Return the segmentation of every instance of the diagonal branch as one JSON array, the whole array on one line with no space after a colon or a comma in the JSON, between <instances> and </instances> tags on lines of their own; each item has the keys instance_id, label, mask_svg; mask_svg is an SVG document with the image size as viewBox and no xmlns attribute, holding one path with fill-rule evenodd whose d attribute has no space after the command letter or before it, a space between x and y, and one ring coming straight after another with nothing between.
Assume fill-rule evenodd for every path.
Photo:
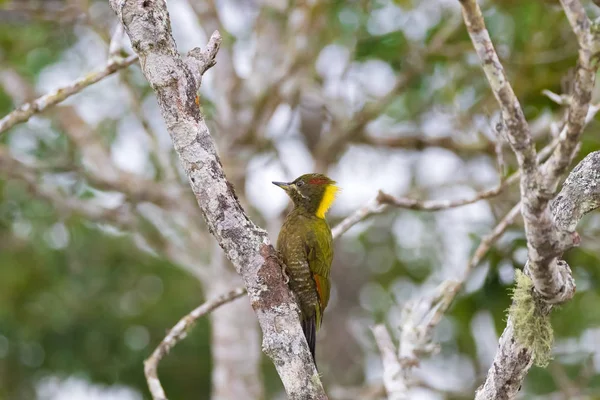
<instances>
[{"instance_id":1,"label":"diagonal branch","mask_svg":"<svg viewBox=\"0 0 600 400\"><path fill-rule=\"evenodd\" d=\"M577 224L583 215L599 207L600 203L600 151L588 154L570 174L565 182L561 191L552 202L551 207L557 228L566 233L573 233ZM499 342L499 347L485 382L478 390L476 396L476 400L488 400L500 398L511 399L517 395L525 376L533 362L532 350L519 343L515 337L514 322L510 317ZM564 280L574 287L573 279L570 274L570 267L562 260L555 261L561 265L561 271L565 271ZM545 304L543 312L548 313L552 307L552 304Z\"/></svg>"},{"instance_id":2,"label":"diagonal branch","mask_svg":"<svg viewBox=\"0 0 600 400\"><path fill-rule=\"evenodd\" d=\"M407 389L414 384L414 379L411 375L412 368L418 365L420 356L437 350L436 344L432 342L433 331L474 269L482 260L492 246L520 214L521 206L520 201L506 215L481 241L469 261L464 272L459 280L448 280L441 283L433 295L428 294L407 303L402 310L401 330L397 357L386 356L383 348L379 345L384 361L384 382L389 398L405 399L407 395ZM537 157L537 162L541 163L550 155L557 145L556 139L540 151ZM468 204L465 199L452 202L444 201L440 204L428 203L431 210L442 209L437 207L447 205L458 206ZM410 199L397 199L393 202L401 206L412 206ZM376 333L374 329L374 335L389 335L387 329L381 325ZM509 184L519 179L518 171L503 183ZM470 199L482 198L484 194L493 192L489 190L481 193ZM377 343L381 341L376 337Z\"/></svg>"},{"instance_id":3,"label":"diagonal branch","mask_svg":"<svg viewBox=\"0 0 600 400\"><path fill-rule=\"evenodd\" d=\"M382 357L383 367L383 383L388 396L388 400L399 400L406 399L408 388L403 379L398 379L402 373L402 365L396 353L396 348L393 342L390 334L387 328L382 323L371 328L374 337Z\"/></svg>"},{"instance_id":4,"label":"diagonal branch","mask_svg":"<svg viewBox=\"0 0 600 400\"><path fill-rule=\"evenodd\" d=\"M188 332L196 323L198 319L219 307L243 296L246 292L245 288L237 288L227 293L206 302L196 308L181 319L168 333L151 355L144 363L144 370L150 391L154 400L167 399L166 395L159 380L157 372L158 364L161 360L178 342L186 337Z\"/></svg>"},{"instance_id":5,"label":"diagonal branch","mask_svg":"<svg viewBox=\"0 0 600 400\"><path fill-rule=\"evenodd\" d=\"M412 368L419 365L420 356L437 351L438 347L432 340L434 330L460 290L473 269L478 265L491 247L514 221L519 214L521 204L517 204L496 226L490 233L483 238L470 260L464 273L460 280L448 280L443 282L438 286L433 294L428 294L409 301L402 309L401 329L397 356L394 346L390 352L386 336L389 337L389 332L385 326L379 325L373 328L374 335L382 356L384 373L383 380L389 399L403 400L408 398L408 389L414 385L414 378L411 374Z\"/></svg>"},{"instance_id":6,"label":"diagonal branch","mask_svg":"<svg viewBox=\"0 0 600 400\"><path fill-rule=\"evenodd\" d=\"M459 0L463 8L463 16L465 24L492 90L501 109L504 127L507 134L509 143L516 154L519 165L523 173L523 179L529 181L535 178L537 167L535 147L531 137L529 127L519 102L508 80L503 67L497 55L485 25L481 11L476 0Z\"/></svg>"},{"instance_id":7,"label":"diagonal branch","mask_svg":"<svg viewBox=\"0 0 600 400\"><path fill-rule=\"evenodd\" d=\"M226 178L213 140L196 103L197 81L194 68L190 68L190 60L195 58L199 64L212 59L219 46L209 48L202 60L195 57L188 57L185 61L179 56L171 31L168 13L165 0L148 0L143 2L126 0L111 0L111 5L125 29L139 58L143 73L156 93L160 109L175 148L210 231L215 237L227 256L243 279L263 333L263 350L273 361L290 399L327 399L322 386L299 323L298 307L292 294L284 282L276 251L270 243L267 232L257 226L249 219L239 202L232 186ZM220 44L220 35L216 31L213 35L215 43ZM198 71L206 70L205 66L198 66Z\"/></svg>"},{"instance_id":8,"label":"diagonal branch","mask_svg":"<svg viewBox=\"0 0 600 400\"><path fill-rule=\"evenodd\" d=\"M598 40L594 38L591 29L591 24L581 3L577 0L560 0L566 15L579 43L579 57L572 92L567 94L569 106L567 113L567 121L560 135L562 140L545 171L545 187L551 191L555 191L559 181L566 171L576 154L576 150L580 136L587 123L591 97L594 86L597 67Z\"/></svg>"},{"instance_id":9,"label":"diagonal branch","mask_svg":"<svg viewBox=\"0 0 600 400\"><path fill-rule=\"evenodd\" d=\"M68 85L55 90L21 106L5 116L0 121L0 134L17 124L28 121L31 117L63 101L69 97L79 92L85 88L99 81L121 69L129 66L138 60L136 54L123 59L112 59L106 66L101 69L81 77Z\"/></svg>"},{"instance_id":10,"label":"diagonal branch","mask_svg":"<svg viewBox=\"0 0 600 400\"><path fill-rule=\"evenodd\" d=\"M471 196L455 200L419 200L411 198L401 198L395 197L380 190L378 195L346 218L332 229L332 233L334 238L344 233L356 224L373 215L382 213L390 207L394 207L420 211L437 211L464 206L497 196L509 186L517 181L519 177L519 173L517 172L493 188L479 192ZM553 148L551 144L544 149Z\"/></svg>"},{"instance_id":11,"label":"diagonal branch","mask_svg":"<svg viewBox=\"0 0 600 400\"><path fill-rule=\"evenodd\" d=\"M523 215L528 251L528 260L525 270L533 283L535 297L541 301L535 307L540 313L548 315L553 304L565 302L574 295L575 285L569 266L560 258L564 252L578 244L580 239L574 230L579 212L574 211L564 216L552 212L562 208L579 209L571 203L581 204L587 196L586 206L592 205L589 191L569 200L559 194L551 208L549 203L555 193L560 179L576 154L579 145L578 140L588 120L590 109L589 105L598 63L594 59L600 47L583 8L578 0L560 0L580 45L578 67L568 113L567 122L560 136L560 143L550 160L540 170L532 158L533 150L530 136L522 110L507 80L487 32L481 12L475 0L460 0L467 29L501 109L504 122L504 131L518 160L522 175L520 188ZM514 321L509 318L493 365L490 369L485 383L477 392L477 399L514 398L532 363L532 350L515 340ZM590 166L589 156L580 165L584 165L590 170L596 168ZM575 184L567 179L565 186ZM589 184L598 184L590 178ZM562 218L569 220L557 223ZM594 174L588 171L588 176Z\"/></svg>"}]
</instances>

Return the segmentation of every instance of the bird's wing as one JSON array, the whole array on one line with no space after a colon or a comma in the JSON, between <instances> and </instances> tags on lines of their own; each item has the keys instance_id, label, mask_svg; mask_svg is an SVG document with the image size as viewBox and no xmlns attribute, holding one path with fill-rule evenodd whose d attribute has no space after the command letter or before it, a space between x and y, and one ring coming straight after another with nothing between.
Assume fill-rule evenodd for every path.
<instances>
[{"instance_id":1,"label":"bird's wing","mask_svg":"<svg viewBox=\"0 0 600 400\"><path fill-rule=\"evenodd\" d=\"M320 328L323 313L329 301L331 284L329 278L332 259L332 244L331 235L327 232L312 231L308 236L308 262L318 295L319 303L317 307L317 329Z\"/></svg>"}]
</instances>

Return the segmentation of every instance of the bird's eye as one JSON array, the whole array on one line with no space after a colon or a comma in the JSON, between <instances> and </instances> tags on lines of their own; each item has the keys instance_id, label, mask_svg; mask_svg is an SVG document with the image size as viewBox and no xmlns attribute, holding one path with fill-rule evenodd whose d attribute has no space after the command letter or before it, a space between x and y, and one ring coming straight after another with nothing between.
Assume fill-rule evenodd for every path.
<instances>
[{"instance_id":1,"label":"bird's eye","mask_svg":"<svg viewBox=\"0 0 600 400\"><path fill-rule=\"evenodd\" d=\"M301 180L297 182L296 185L298 187L300 187L304 185L304 181Z\"/></svg>"}]
</instances>

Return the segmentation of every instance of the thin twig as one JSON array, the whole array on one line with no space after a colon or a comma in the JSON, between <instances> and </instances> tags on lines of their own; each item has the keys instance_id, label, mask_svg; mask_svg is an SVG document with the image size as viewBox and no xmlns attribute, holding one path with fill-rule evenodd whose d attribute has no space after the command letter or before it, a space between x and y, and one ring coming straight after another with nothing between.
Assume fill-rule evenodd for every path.
<instances>
[{"instance_id":1,"label":"thin twig","mask_svg":"<svg viewBox=\"0 0 600 400\"><path fill-rule=\"evenodd\" d=\"M154 400L166 400L167 398L159 379L157 372L158 364L165 355L180 341L186 337L187 333L196 323L199 318L209 313L215 309L223 305L243 296L246 292L245 287L240 287L206 302L196 308L191 312L178 321L176 325L172 328L150 356L144 363L144 371L148 384L149 388Z\"/></svg>"},{"instance_id":2,"label":"thin twig","mask_svg":"<svg viewBox=\"0 0 600 400\"><path fill-rule=\"evenodd\" d=\"M129 66L139 60L136 54L123 59L111 60L104 68L88 74L67 85L23 105L8 114L0 120L0 134L17 124L28 121L33 116L44 111L48 108L57 104L87 87L99 81L121 69Z\"/></svg>"},{"instance_id":3,"label":"thin twig","mask_svg":"<svg viewBox=\"0 0 600 400\"><path fill-rule=\"evenodd\" d=\"M480 155L483 153L494 154L495 146L491 141L484 140L471 144L463 144L458 142L452 136L442 137L426 137L420 132L415 132L414 134L397 137L380 137L369 135L365 135L362 141L367 144L374 146L379 146L393 148L409 149L420 150L429 147L437 147L450 150L458 154L475 155Z\"/></svg>"},{"instance_id":4,"label":"thin twig","mask_svg":"<svg viewBox=\"0 0 600 400\"><path fill-rule=\"evenodd\" d=\"M600 41L587 16L580 0L561 0L561 4L579 43L579 59L573 87L568 96L569 107L566 124L559 136L560 142L554 154L541 169L526 160L530 158L528 131L509 128L507 132L523 173L521 184L521 198L528 252L528 261L524 268L535 289L533 294L538 300L536 308L547 315L554 305L570 300L575 292L575 284L569 265L560 257L569 249L579 244L580 238L575 229L581 216L600 205L596 191L600 158L598 152L589 154L569 175L560 194L550 203L561 179L580 147L579 138L592 113L598 112L590 104L598 63L595 59L600 49ZM511 316L499 341L499 347L484 384L477 390L476 399L514 398L520 389L522 382L533 362L534 351L517 340L516 323ZM496 89L499 81L505 82L506 78L493 59L496 55L488 35L476 0L461 0L465 22L490 84L505 115L507 105L512 106L513 117L522 115L522 110L517 101L505 102ZM556 101L565 102L565 98L550 96Z\"/></svg>"},{"instance_id":5,"label":"thin twig","mask_svg":"<svg viewBox=\"0 0 600 400\"><path fill-rule=\"evenodd\" d=\"M514 223L517 218L520 214L521 208L521 203L519 202L513 207L493 229L490 233L483 237L480 243L473 254L468 263L461 284L462 285L471 272L483 259L491 247L500 237L510 225Z\"/></svg>"},{"instance_id":6,"label":"thin twig","mask_svg":"<svg viewBox=\"0 0 600 400\"><path fill-rule=\"evenodd\" d=\"M398 351L399 370L391 357L386 364L384 360L384 384L390 398L395 395L399 399L406 399L406 389L413 384L411 369L419 364L419 356L437 351L438 347L432 340L433 331L439 323L475 267L479 264L491 247L520 214L521 203L517 203L509 212L494 228L490 233L483 238L468 263L462 277L458 280L446 280L437 287L433 295L428 294L407 303L402 310L401 330ZM557 146L558 141L554 140L539 152L537 162L543 162ZM464 201L457 201L453 202L445 201L440 204L430 203L428 210L445 209L441 206L457 206L468 204ZM517 181L519 177L518 171L503 183L507 185ZM401 206L406 205L410 206L414 204L409 198L402 201L395 201ZM471 200L482 199L481 195L475 195ZM363 211L360 216L364 218L369 215ZM394 391L398 388L405 388L401 391ZM391 368L390 372L385 370ZM390 381L386 382L386 377ZM392 376L395 381L391 381Z\"/></svg>"},{"instance_id":7,"label":"thin twig","mask_svg":"<svg viewBox=\"0 0 600 400\"><path fill-rule=\"evenodd\" d=\"M397 198L381 191L379 192L378 199L380 204L386 204L401 208L422 211L436 211L468 205L486 199L496 196L509 186L518 181L519 174L515 173L506 180L493 188L479 192L470 197L454 200L425 200L423 201L410 198Z\"/></svg>"},{"instance_id":8,"label":"thin twig","mask_svg":"<svg viewBox=\"0 0 600 400\"><path fill-rule=\"evenodd\" d=\"M461 199L453 200L419 200L411 198L398 198L388 194L380 190L377 196L343 220L331 230L334 238L344 233L356 224L362 221L372 215L381 213L387 210L390 206L420 211L437 211L469 205L495 196L517 181L520 175L518 171L503 182L493 188L479 192L472 196Z\"/></svg>"},{"instance_id":9,"label":"thin twig","mask_svg":"<svg viewBox=\"0 0 600 400\"><path fill-rule=\"evenodd\" d=\"M334 238L339 236L361 221L372 215L384 212L390 206L420 211L436 211L464 206L499 195L503 191L518 180L520 175L519 170L512 175L493 188L476 193L472 196L456 200L418 200L410 198L397 198L382 191L379 191L378 195L346 218L331 230ZM541 150L538 155L538 162L542 162L547 159L558 144L558 139L555 139Z\"/></svg>"},{"instance_id":10,"label":"thin twig","mask_svg":"<svg viewBox=\"0 0 600 400\"><path fill-rule=\"evenodd\" d=\"M358 223L370 216L383 212L388 206L380 203L377 197L369 201L365 205L354 212L343 220L332 229L332 235L334 239L340 236L348 230L353 226Z\"/></svg>"}]
</instances>

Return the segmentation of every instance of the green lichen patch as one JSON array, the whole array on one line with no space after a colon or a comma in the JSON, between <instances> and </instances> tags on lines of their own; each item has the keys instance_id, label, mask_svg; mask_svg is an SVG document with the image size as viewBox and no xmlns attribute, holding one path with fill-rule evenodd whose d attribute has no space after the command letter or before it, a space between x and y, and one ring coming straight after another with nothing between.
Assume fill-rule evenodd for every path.
<instances>
[{"instance_id":1,"label":"green lichen patch","mask_svg":"<svg viewBox=\"0 0 600 400\"><path fill-rule=\"evenodd\" d=\"M535 365L541 367L546 367L551 359L551 354L553 342L553 333L549 313L543 312L542 304L534 298L533 291L533 281L521 271L517 269L516 274L516 285L513 291L513 302L507 313L513 322L515 338L522 345L528 348L532 351Z\"/></svg>"}]
</instances>

